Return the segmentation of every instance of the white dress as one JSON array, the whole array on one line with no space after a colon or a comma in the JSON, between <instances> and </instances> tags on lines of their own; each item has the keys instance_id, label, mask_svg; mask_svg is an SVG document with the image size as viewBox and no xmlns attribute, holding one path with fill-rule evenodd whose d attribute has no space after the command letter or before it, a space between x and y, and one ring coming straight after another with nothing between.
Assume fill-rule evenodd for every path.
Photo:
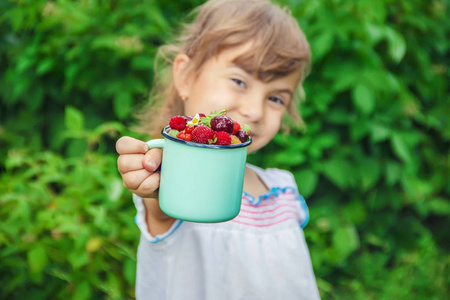
<instances>
[{"instance_id":1,"label":"white dress","mask_svg":"<svg viewBox=\"0 0 450 300\"><path fill-rule=\"evenodd\" d=\"M137 257L136 296L138 300L148 299L165 300L217 300L252 299L259 300L320 299L307 246L304 237L302 227L308 222L308 210L303 199L298 193L294 178L290 172L274 169L263 170L254 166L246 165L252 168L270 189L265 195L255 198L244 192L242 199L241 211L235 219L221 223L205 224L176 220L167 233L153 237L149 234L145 220L145 210L141 198L134 196L134 200L137 210L136 222L141 231L141 237Z\"/></svg>"}]
</instances>

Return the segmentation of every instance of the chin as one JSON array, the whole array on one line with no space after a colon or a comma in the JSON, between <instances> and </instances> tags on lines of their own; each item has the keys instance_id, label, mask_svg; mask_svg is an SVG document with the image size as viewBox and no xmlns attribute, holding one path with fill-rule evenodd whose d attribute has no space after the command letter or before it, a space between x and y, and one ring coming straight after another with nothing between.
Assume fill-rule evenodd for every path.
<instances>
[{"instance_id":1,"label":"chin","mask_svg":"<svg viewBox=\"0 0 450 300\"><path fill-rule=\"evenodd\" d=\"M258 145L256 142L255 144L252 140L252 144L249 145L247 153L249 154L254 152L258 150L264 146L262 145Z\"/></svg>"}]
</instances>

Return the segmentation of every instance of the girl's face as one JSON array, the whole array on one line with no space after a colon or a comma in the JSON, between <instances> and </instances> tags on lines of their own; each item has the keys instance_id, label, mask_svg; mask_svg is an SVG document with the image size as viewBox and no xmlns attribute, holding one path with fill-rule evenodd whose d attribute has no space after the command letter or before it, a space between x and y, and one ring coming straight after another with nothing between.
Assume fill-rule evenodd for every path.
<instances>
[{"instance_id":1,"label":"girl's face","mask_svg":"<svg viewBox=\"0 0 450 300\"><path fill-rule=\"evenodd\" d=\"M280 128L282 118L293 97L300 75L300 71L291 74L266 83L259 80L234 63L235 58L250 50L251 43L245 45L226 50L206 62L203 66L197 78L185 76L185 81L174 79L180 96L184 97L184 111L186 115L194 115L198 113L208 114L213 111L219 111L227 108L227 115L240 124L248 124L251 128L252 143L247 151L250 153L261 148L271 141ZM175 60L174 69L174 76L183 73L176 70L182 70L189 62L188 57L184 56Z\"/></svg>"}]
</instances>

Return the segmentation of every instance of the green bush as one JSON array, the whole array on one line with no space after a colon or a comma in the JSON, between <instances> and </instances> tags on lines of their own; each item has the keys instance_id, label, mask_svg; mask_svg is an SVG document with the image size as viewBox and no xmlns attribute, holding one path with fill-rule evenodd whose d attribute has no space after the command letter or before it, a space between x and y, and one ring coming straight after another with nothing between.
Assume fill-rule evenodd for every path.
<instances>
[{"instance_id":1,"label":"green bush","mask_svg":"<svg viewBox=\"0 0 450 300\"><path fill-rule=\"evenodd\" d=\"M410 1L280 0L280 4L289 6L308 37L313 51L312 73L305 82L306 98L300 109L306 125L288 135L279 135L264 149L249 157L250 162L266 167L279 167L292 171L309 205L311 219L305 230L322 299L447 299L450 294L449 220L450 212L449 160L450 138L448 85L450 74L448 1ZM144 138L129 130L133 109L146 102L153 77L153 60L158 46L169 38L178 21L202 1L169 2L153 0L105 1L76 1L13 0L0 2L0 269L0 299L62 299L133 298L136 255L139 233L134 221L135 210L128 192L123 188L116 167L115 141L121 134Z\"/></svg>"}]
</instances>

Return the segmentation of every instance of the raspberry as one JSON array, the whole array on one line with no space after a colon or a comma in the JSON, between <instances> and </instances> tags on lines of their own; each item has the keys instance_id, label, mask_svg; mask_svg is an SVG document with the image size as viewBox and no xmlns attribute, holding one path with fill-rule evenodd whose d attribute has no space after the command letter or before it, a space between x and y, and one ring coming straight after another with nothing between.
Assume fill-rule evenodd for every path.
<instances>
[{"instance_id":1,"label":"raspberry","mask_svg":"<svg viewBox=\"0 0 450 300\"><path fill-rule=\"evenodd\" d=\"M199 143L205 144L209 144L213 143L214 139L214 131L210 128L206 126L199 126L194 129L192 133L193 141Z\"/></svg>"},{"instance_id":2,"label":"raspberry","mask_svg":"<svg viewBox=\"0 0 450 300\"><path fill-rule=\"evenodd\" d=\"M232 134L234 135L238 132L237 131L241 129L241 127L239 123L235 121L233 121L233 128L234 126Z\"/></svg>"},{"instance_id":3,"label":"raspberry","mask_svg":"<svg viewBox=\"0 0 450 300\"><path fill-rule=\"evenodd\" d=\"M215 144L220 145L230 145L232 141L232 140L231 136L227 133L223 131L221 131L215 133L216 140Z\"/></svg>"},{"instance_id":4,"label":"raspberry","mask_svg":"<svg viewBox=\"0 0 450 300\"><path fill-rule=\"evenodd\" d=\"M180 116L175 116L170 119L169 124L170 128L173 129L180 131L184 130L184 129L186 125L186 120L184 117Z\"/></svg>"},{"instance_id":5,"label":"raspberry","mask_svg":"<svg viewBox=\"0 0 450 300\"><path fill-rule=\"evenodd\" d=\"M233 120L230 118L226 116L222 115L218 115L218 116L213 117L210 122L211 128L215 131L219 132L220 131L224 131L230 134L233 132L234 127Z\"/></svg>"},{"instance_id":6,"label":"raspberry","mask_svg":"<svg viewBox=\"0 0 450 300\"><path fill-rule=\"evenodd\" d=\"M184 132L180 132L177 136L177 138L187 141L192 141L193 137L192 134Z\"/></svg>"}]
</instances>

